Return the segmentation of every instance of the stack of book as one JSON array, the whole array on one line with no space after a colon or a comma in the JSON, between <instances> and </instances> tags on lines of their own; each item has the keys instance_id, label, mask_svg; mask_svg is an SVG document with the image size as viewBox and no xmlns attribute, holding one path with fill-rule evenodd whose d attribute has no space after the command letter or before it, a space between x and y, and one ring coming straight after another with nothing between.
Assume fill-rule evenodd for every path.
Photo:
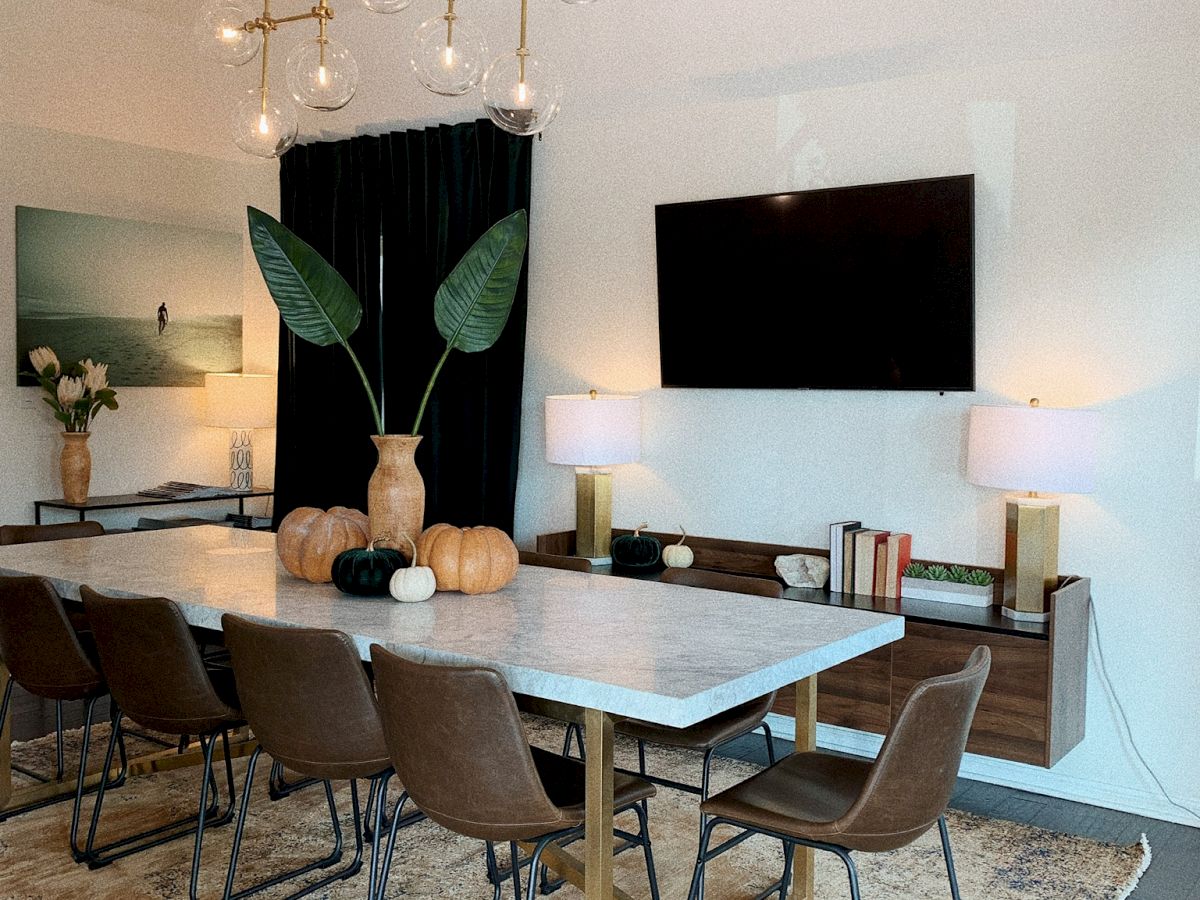
<instances>
[{"instance_id":1,"label":"stack of book","mask_svg":"<svg viewBox=\"0 0 1200 900\"><path fill-rule=\"evenodd\" d=\"M847 521L830 524L830 590L847 593L899 599L901 594L903 571L911 561L911 534L862 527L861 521Z\"/></svg>"}]
</instances>

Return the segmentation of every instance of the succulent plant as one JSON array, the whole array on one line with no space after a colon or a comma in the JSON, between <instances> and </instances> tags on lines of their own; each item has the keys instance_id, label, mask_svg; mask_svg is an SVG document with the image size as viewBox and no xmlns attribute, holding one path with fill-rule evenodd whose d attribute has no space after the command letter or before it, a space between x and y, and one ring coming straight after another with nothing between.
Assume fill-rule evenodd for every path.
<instances>
[{"instance_id":1,"label":"succulent plant","mask_svg":"<svg viewBox=\"0 0 1200 900\"><path fill-rule=\"evenodd\" d=\"M935 564L927 567L925 578L935 581L951 581L951 574L949 569L943 565Z\"/></svg>"},{"instance_id":2,"label":"succulent plant","mask_svg":"<svg viewBox=\"0 0 1200 900\"><path fill-rule=\"evenodd\" d=\"M981 586L988 586L994 583L994 576L989 572L982 569L973 569L966 573L963 583L970 585Z\"/></svg>"},{"instance_id":3,"label":"succulent plant","mask_svg":"<svg viewBox=\"0 0 1200 900\"><path fill-rule=\"evenodd\" d=\"M922 579L927 577L927 570L926 566L918 562L910 562L903 571L903 576L911 578Z\"/></svg>"},{"instance_id":4,"label":"succulent plant","mask_svg":"<svg viewBox=\"0 0 1200 900\"><path fill-rule=\"evenodd\" d=\"M953 565L949 567L950 581L957 583L965 583L968 575L968 570L965 566L959 565Z\"/></svg>"}]
</instances>

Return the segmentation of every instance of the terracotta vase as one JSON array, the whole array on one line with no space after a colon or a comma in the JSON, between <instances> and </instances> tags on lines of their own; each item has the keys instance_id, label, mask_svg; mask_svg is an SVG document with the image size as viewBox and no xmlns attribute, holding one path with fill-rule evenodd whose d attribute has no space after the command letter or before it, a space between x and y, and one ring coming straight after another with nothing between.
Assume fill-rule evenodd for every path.
<instances>
[{"instance_id":1,"label":"terracotta vase","mask_svg":"<svg viewBox=\"0 0 1200 900\"><path fill-rule=\"evenodd\" d=\"M90 434L86 432L62 432L63 446L60 456L60 469L63 497L67 503L80 504L87 502L89 490L91 471L91 455L87 443Z\"/></svg>"},{"instance_id":2,"label":"terracotta vase","mask_svg":"<svg viewBox=\"0 0 1200 900\"><path fill-rule=\"evenodd\" d=\"M412 552L404 538L406 534L415 541L423 529L425 499L425 485L415 462L415 451L423 437L404 435L371 436L379 455L379 462L369 481L368 492L368 513L372 538L390 537L395 546L408 558Z\"/></svg>"}]
</instances>

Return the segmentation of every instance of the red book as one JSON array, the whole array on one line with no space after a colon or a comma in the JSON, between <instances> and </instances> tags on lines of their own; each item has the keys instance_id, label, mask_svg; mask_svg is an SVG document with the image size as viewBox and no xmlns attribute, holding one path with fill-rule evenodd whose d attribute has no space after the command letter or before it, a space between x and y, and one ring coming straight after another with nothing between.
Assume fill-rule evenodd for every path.
<instances>
[{"instance_id":1,"label":"red book","mask_svg":"<svg viewBox=\"0 0 1200 900\"><path fill-rule=\"evenodd\" d=\"M886 575L882 595L889 598L899 599L901 595L903 570L911 563L911 534L905 533L893 533L888 536Z\"/></svg>"}]
</instances>

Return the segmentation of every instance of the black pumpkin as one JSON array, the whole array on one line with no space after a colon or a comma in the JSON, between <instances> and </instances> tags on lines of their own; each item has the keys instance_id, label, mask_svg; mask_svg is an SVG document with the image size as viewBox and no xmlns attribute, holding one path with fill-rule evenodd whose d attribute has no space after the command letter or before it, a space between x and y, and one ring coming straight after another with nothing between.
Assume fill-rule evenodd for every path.
<instances>
[{"instance_id":1,"label":"black pumpkin","mask_svg":"<svg viewBox=\"0 0 1200 900\"><path fill-rule=\"evenodd\" d=\"M376 541L372 540L366 548L355 548L344 551L335 558L331 568L332 582L343 593L359 596L380 596L388 594L391 577L397 570L409 566L406 557L398 550L376 546Z\"/></svg>"},{"instance_id":2,"label":"black pumpkin","mask_svg":"<svg viewBox=\"0 0 1200 900\"><path fill-rule=\"evenodd\" d=\"M652 571L661 566L662 543L652 536L640 534L641 530L649 526L643 523L631 534L618 537L611 541L611 554L615 568L633 571Z\"/></svg>"}]
</instances>

